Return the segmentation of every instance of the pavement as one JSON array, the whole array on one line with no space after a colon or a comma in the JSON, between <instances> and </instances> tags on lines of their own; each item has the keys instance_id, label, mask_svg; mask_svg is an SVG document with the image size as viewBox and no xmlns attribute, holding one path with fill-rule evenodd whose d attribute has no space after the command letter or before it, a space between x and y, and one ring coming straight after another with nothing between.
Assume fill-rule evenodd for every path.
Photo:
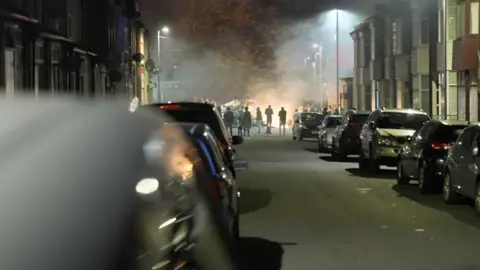
<instances>
[{"instance_id":1,"label":"pavement","mask_svg":"<svg viewBox=\"0 0 480 270\"><path fill-rule=\"evenodd\" d=\"M394 168L383 170L377 175L360 173L355 156L344 162L331 161L329 154L318 154L316 142L293 141L290 133L281 138L274 131L274 135L256 134L245 139L245 143L237 148L240 157L249 161L249 170L237 173L241 192L241 241L247 269L278 270L335 270L339 269L398 270L416 269L429 270L480 270L480 218L475 215L471 205L446 206L439 195L424 196L419 193L416 184L404 187L396 186Z\"/></svg>"}]
</instances>

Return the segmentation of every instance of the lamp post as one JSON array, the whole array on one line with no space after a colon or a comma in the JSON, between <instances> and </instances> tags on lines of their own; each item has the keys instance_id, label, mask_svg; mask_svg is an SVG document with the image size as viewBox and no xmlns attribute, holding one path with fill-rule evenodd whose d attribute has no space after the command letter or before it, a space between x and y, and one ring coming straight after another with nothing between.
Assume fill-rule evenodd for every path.
<instances>
[{"instance_id":1,"label":"lamp post","mask_svg":"<svg viewBox=\"0 0 480 270\"><path fill-rule=\"evenodd\" d=\"M315 90L317 85L321 87L319 87L320 93L320 101L321 107L323 107L324 99L323 101L324 93L323 88L324 84L323 79L323 44L321 43L319 44L315 44L312 46L316 49L315 58L315 63L317 63L317 58L318 60L318 67L319 79L319 83L315 85Z\"/></svg>"},{"instance_id":2,"label":"lamp post","mask_svg":"<svg viewBox=\"0 0 480 270\"><path fill-rule=\"evenodd\" d=\"M160 70L161 64L161 38L167 38L161 35L162 33L167 34L171 33L170 32L170 29L166 26L165 25L162 29L157 31L157 56L158 70L159 68L157 75L158 84L158 88L157 88L160 94L160 100L163 104L164 100L164 96L163 91L161 87L161 68Z\"/></svg>"},{"instance_id":3,"label":"lamp post","mask_svg":"<svg viewBox=\"0 0 480 270\"><path fill-rule=\"evenodd\" d=\"M337 98L337 108L340 109L340 91L339 86L340 88L339 81L339 10L337 9L335 9L336 15L336 34L335 38L336 42L336 78Z\"/></svg>"}]
</instances>

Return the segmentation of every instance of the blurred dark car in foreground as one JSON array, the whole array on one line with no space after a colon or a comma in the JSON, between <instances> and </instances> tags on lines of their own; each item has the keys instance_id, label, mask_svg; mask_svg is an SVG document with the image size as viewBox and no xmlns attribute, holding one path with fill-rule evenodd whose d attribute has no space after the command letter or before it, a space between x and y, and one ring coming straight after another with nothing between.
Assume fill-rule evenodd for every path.
<instances>
[{"instance_id":1,"label":"blurred dark car in foreground","mask_svg":"<svg viewBox=\"0 0 480 270\"><path fill-rule=\"evenodd\" d=\"M399 155L399 162L397 166L397 183L400 185L408 184L411 179L418 179L419 185L419 189L421 193L431 193L441 191L443 183L446 164L447 153L449 149L464 129L468 126L468 122L464 121L444 120L445 121L432 120L427 122L424 126L414 133L412 137L407 137L407 142L402 148Z\"/></svg>"},{"instance_id":2,"label":"blurred dark car in foreground","mask_svg":"<svg viewBox=\"0 0 480 270\"><path fill-rule=\"evenodd\" d=\"M477 215L480 215L480 174L479 170L480 162L480 124L477 123L465 129L451 148L448 154L446 173L443 188L443 195L444 201L448 204L454 204L459 202L461 197L462 197L474 200L474 208Z\"/></svg>"},{"instance_id":3,"label":"blurred dark car in foreground","mask_svg":"<svg viewBox=\"0 0 480 270\"><path fill-rule=\"evenodd\" d=\"M179 269L183 264L184 269L235 269L236 253L228 240L226 228L220 224L220 215L216 213L204 191L196 183L202 165L193 145L183 135L183 131L175 125L165 125L167 118L144 111L132 114L128 110L128 106L118 106L114 104L61 102L15 103L0 104L1 120L5 128L0 130L0 154L2 159L0 208L2 207L0 269L33 270L64 269L114 270L123 269Z\"/></svg>"},{"instance_id":4,"label":"blurred dark car in foreground","mask_svg":"<svg viewBox=\"0 0 480 270\"><path fill-rule=\"evenodd\" d=\"M228 166L228 162L225 157L221 154L219 145L208 125L196 123L180 123L184 130L192 139L199 152L203 165L206 170L205 178L197 179L203 181L206 186L210 187L210 196L219 208L230 231L235 240L239 238L239 193L236 180ZM236 170L241 170L237 166Z\"/></svg>"},{"instance_id":5,"label":"blurred dark car in foreground","mask_svg":"<svg viewBox=\"0 0 480 270\"><path fill-rule=\"evenodd\" d=\"M164 104L160 103L144 105L143 108L157 108L164 112L176 121L178 122L191 123L203 123L208 125L213 131L220 144L222 153L225 155L229 163L229 167L233 172L234 176L236 176L233 162L236 156L236 152L231 145L243 144L243 137L239 136L234 136L230 138L222 118L212 104L188 102L180 102L178 103L172 103Z\"/></svg>"}]
</instances>

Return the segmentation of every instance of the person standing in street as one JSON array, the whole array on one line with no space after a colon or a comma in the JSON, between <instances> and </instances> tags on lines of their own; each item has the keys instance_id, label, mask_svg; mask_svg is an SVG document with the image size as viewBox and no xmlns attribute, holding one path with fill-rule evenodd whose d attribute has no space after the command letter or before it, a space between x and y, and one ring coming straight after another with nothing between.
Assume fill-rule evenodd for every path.
<instances>
[{"instance_id":1,"label":"person standing in street","mask_svg":"<svg viewBox=\"0 0 480 270\"><path fill-rule=\"evenodd\" d=\"M249 110L248 111L248 107L245 107L245 110L242 117L242 126L244 130L243 133L244 136L250 136L250 130L252 122L252 116Z\"/></svg>"},{"instance_id":2,"label":"person standing in street","mask_svg":"<svg viewBox=\"0 0 480 270\"><path fill-rule=\"evenodd\" d=\"M282 134L282 127L283 129L283 136L285 136L285 132L286 122L287 113L283 106L282 108L281 106L281 110L280 110L278 115L279 117L279 124L280 122L279 128L279 132L281 136Z\"/></svg>"},{"instance_id":3,"label":"person standing in street","mask_svg":"<svg viewBox=\"0 0 480 270\"><path fill-rule=\"evenodd\" d=\"M232 112L230 107L227 107L227 111L225 113L223 117L224 118L224 122L227 127L227 129L229 132L232 137L233 135L233 130L232 130L235 117L234 118L234 113Z\"/></svg>"},{"instance_id":4,"label":"person standing in street","mask_svg":"<svg viewBox=\"0 0 480 270\"><path fill-rule=\"evenodd\" d=\"M263 120L262 114L260 108L261 107L257 107L256 112L256 121L258 128L258 133L261 133L261 129Z\"/></svg>"},{"instance_id":5,"label":"person standing in street","mask_svg":"<svg viewBox=\"0 0 480 270\"><path fill-rule=\"evenodd\" d=\"M237 134L238 136L242 136L243 134L243 108L240 108L239 112L238 110L238 127Z\"/></svg>"},{"instance_id":6,"label":"person standing in street","mask_svg":"<svg viewBox=\"0 0 480 270\"><path fill-rule=\"evenodd\" d=\"M266 134L271 134L272 117L274 113L272 107L271 109L271 105L268 105L268 107L265 111L265 113L267 117L267 129Z\"/></svg>"}]
</instances>

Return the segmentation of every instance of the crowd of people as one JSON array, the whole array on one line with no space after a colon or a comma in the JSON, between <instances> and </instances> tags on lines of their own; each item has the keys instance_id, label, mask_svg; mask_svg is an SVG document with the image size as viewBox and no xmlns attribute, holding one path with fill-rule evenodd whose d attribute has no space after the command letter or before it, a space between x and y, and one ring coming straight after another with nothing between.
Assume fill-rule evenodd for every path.
<instances>
[{"instance_id":1,"label":"crowd of people","mask_svg":"<svg viewBox=\"0 0 480 270\"><path fill-rule=\"evenodd\" d=\"M253 125L257 126L258 130L256 131L260 134L262 132L263 120L263 114L265 114L266 118L266 134L272 134L271 130L274 112L270 104L262 114L260 107L256 108L255 118L250 111L248 105L239 111L239 115L235 116L235 114L230 107L226 107L226 111L223 115L223 119L231 136L233 133L233 127L236 123L238 126L238 135L243 136L250 136L250 131ZM287 112L282 106L278 114L280 126L279 127L279 131L281 135L285 135L286 124L287 120Z\"/></svg>"}]
</instances>

